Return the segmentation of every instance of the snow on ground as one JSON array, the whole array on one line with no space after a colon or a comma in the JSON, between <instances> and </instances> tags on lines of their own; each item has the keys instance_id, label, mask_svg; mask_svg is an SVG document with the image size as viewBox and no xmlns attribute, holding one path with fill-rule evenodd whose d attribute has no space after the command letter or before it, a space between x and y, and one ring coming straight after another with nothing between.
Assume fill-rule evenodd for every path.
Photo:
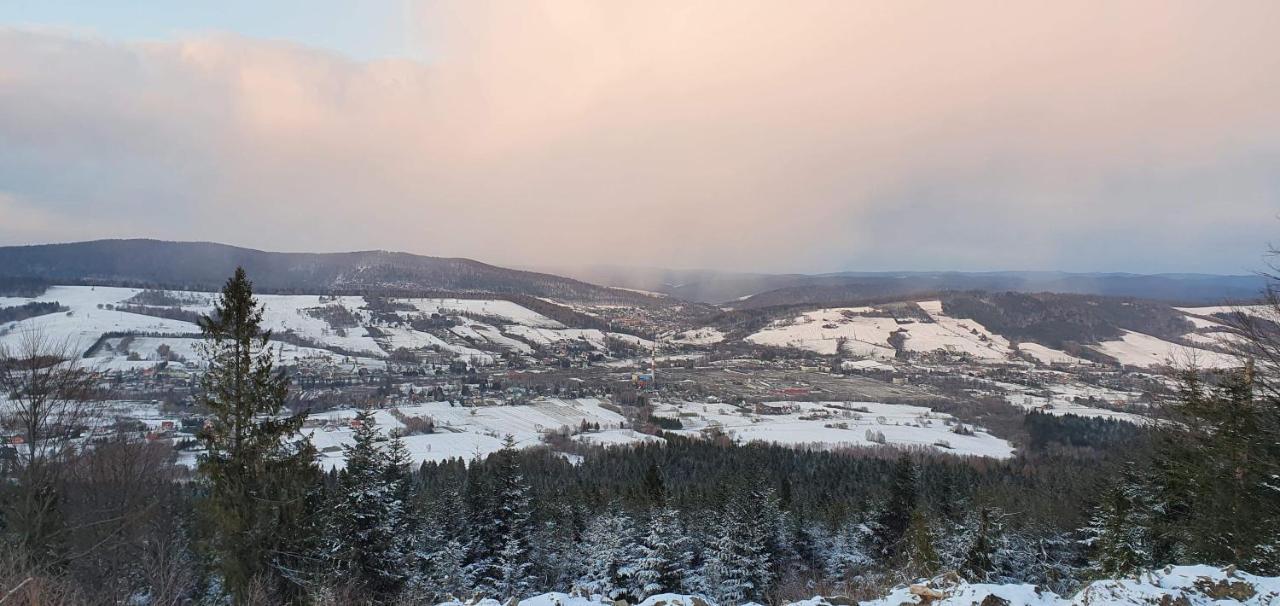
<instances>
[{"instance_id":1,"label":"snow on ground","mask_svg":"<svg viewBox=\"0 0 1280 606\"><path fill-rule=\"evenodd\" d=\"M398 301L412 305L421 312L428 314L437 313L445 315L464 312L501 318L511 323L540 328L564 328L563 324L510 301L483 299L421 298L396 299Z\"/></svg>"},{"instance_id":2,"label":"snow on ground","mask_svg":"<svg viewBox=\"0 0 1280 606\"><path fill-rule=\"evenodd\" d=\"M555 329L542 328L519 325L509 325L502 328L505 333L535 344L545 346L563 342L582 341L598 350L606 350L605 343L606 336L616 338L646 349L653 348L653 342L636 336L620 333L606 332L596 329L573 329L569 328Z\"/></svg>"},{"instance_id":3,"label":"snow on ground","mask_svg":"<svg viewBox=\"0 0 1280 606\"><path fill-rule=\"evenodd\" d=\"M827 308L808 312L796 317L775 322L764 329L746 337L747 341L760 344L799 348L826 355L835 355L839 339L845 339L845 353L858 356L891 359L896 354L888 339L894 332L905 331L905 348L910 351L924 353L940 350L971 355L979 360L1006 361L1010 355L1009 341L989 331L976 321L949 317L941 313L941 302L927 301L919 304L932 318L932 322L905 320L900 322L894 318L867 314L876 312L872 307Z\"/></svg>"},{"instance_id":4,"label":"snow on ground","mask_svg":"<svg viewBox=\"0 0 1280 606\"><path fill-rule=\"evenodd\" d=\"M764 405L788 412L784 414L765 414L745 413L730 405L710 403L667 403L656 405L655 415L680 419L684 428L676 432L694 435L705 429L715 427L731 435L737 442L761 441L788 445L832 447L877 445L868 437L883 434L884 444L902 447L924 447L955 454L1007 458L1012 456L1014 448L1007 442L976 427L972 436L953 433L954 418L922 407L868 402L771 402Z\"/></svg>"},{"instance_id":5,"label":"snow on ground","mask_svg":"<svg viewBox=\"0 0 1280 606\"><path fill-rule=\"evenodd\" d=\"M486 324L475 322L469 322L467 327L480 338L496 346L512 351L523 354L531 354L535 351L528 343L503 335L498 328Z\"/></svg>"},{"instance_id":6,"label":"snow on ground","mask_svg":"<svg viewBox=\"0 0 1280 606\"><path fill-rule=\"evenodd\" d=\"M974 584L952 581L943 576L930 582L903 586L895 589L882 598L852 603L846 598L824 598L820 596L790 603L785 606L831 606L835 604L856 604L860 606L909 606L928 603L937 606L973 606L981 604L1000 604L1008 606L1150 606L1162 604L1186 606L1273 606L1280 603L1280 577L1261 577L1241 572L1200 565L1171 567L1139 574L1132 578L1094 581L1070 597L1061 597L1050 591L1030 584ZM545 593L518 601L518 606L612 606L615 602L602 596L559 593ZM678 594L659 594L647 598L636 606L716 606L715 602L701 596ZM495 599L443 602L440 606L500 606L505 603Z\"/></svg>"},{"instance_id":7,"label":"snow on ground","mask_svg":"<svg viewBox=\"0 0 1280 606\"><path fill-rule=\"evenodd\" d=\"M704 328L693 329L678 333L672 337L671 341L676 344L693 345L709 345L722 342L726 335L716 327L706 327Z\"/></svg>"},{"instance_id":8,"label":"snow on ground","mask_svg":"<svg viewBox=\"0 0 1280 606\"><path fill-rule=\"evenodd\" d=\"M1001 585L936 582L900 587L881 599L861 602L861 606L898 606L930 603L934 606L971 606L975 604L1005 604L1012 606L1141 606L1161 604L1176 604L1184 606L1273 606L1280 603L1280 577L1260 577L1246 573L1199 565L1173 567L1137 574L1133 578L1094 581L1069 598L1064 598L1035 586L1022 584ZM927 601L921 594L932 594Z\"/></svg>"},{"instance_id":9,"label":"snow on ground","mask_svg":"<svg viewBox=\"0 0 1280 606\"><path fill-rule=\"evenodd\" d=\"M106 309L107 305L115 305L139 292L137 289L81 286L52 286L41 297L31 298L0 297L0 307L21 305L31 302L57 302L68 308L69 312L54 313L0 326L0 345L16 347L28 330L35 330L55 342L66 342L82 354L106 332L119 332L187 334L200 333L199 327L192 323Z\"/></svg>"},{"instance_id":10,"label":"snow on ground","mask_svg":"<svg viewBox=\"0 0 1280 606\"><path fill-rule=\"evenodd\" d=\"M333 301L320 302L317 295L256 295L265 307L263 327L279 331L292 331L308 339L324 345L376 356L383 356L383 351L363 327L345 328L342 335L322 318L311 316L306 309L334 305L340 305L359 317L364 315L358 310L365 305L363 297L351 296L336 297Z\"/></svg>"},{"instance_id":11,"label":"snow on ground","mask_svg":"<svg viewBox=\"0 0 1280 606\"><path fill-rule=\"evenodd\" d=\"M393 351L402 347L410 350L431 349L437 349L453 354L455 360L470 362L483 365L493 364L496 357L492 354L468 346L451 343L430 333L419 331L404 327L389 327L378 327L384 336L380 338L388 352Z\"/></svg>"},{"instance_id":12,"label":"snow on ground","mask_svg":"<svg viewBox=\"0 0 1280 606\"><path fill-rule=\"evenodd\" d=\"M577 441L595 445L610 446L631 444L639 442L663 442L662 438L642 433L629 429L613 429L585 433L574 436Z\"/></svg>"},{"instance_id":13,"label":"snow on ground","mask_svg":"<svg viewBox=\"0 0 1280 606\"><path fill-rule=\"evenodd\" d=\"M1023 342L1018 345L1019 350L1030 355L1037 360L1044 364L1055 364L1086 365L1091 363L1087 360L1073 356L1062 351L1050 348L1037 343L1027 342Z\"/></svg>"},{"instance_id":14,"label":"snow on ground","mask_svg":"<svg viewBox=\"0 0 1280 606\"><path fill-rule=\"evenodd\" d=\"M996 382L995 384L1009 391L1006 398L1009 403L1027 409L1058 415L1072 414L1077 416L1121 420L1141 425L1152 423L1150 418L1137 414L1113 410L1088 403L1088 399L1092 398L1098 404L1106 404L1119 407L1138 401L1141 396L1139 392L1127 392L1081 384L1054 384L1042 389L1034 389L1012 383Z\"/></svg>"},{"instance_id":15,"label":"snow on ground","mask_svg":"<svg viewBox=\"0 0 1280 606\"><path fill-rule=\"evenodd\" d=\"M405 436L406 447L415 461L482 457L500 449L506 436L512 436L518 446L526 447L540 445L544 433L558 430L563 427L578 428L583 421L600 425L602 432L578 435L584 441L605 444L618 444L654 439L650 436L634 433L620 427L626 423L624 416L603 407L603 402L593 398L575 399L546 398L524 405L471 407L454 406L447 402L434 402L393 407L408 417L429 417L435 421L435 433ZM334 424L327 428L310 428L306 430L324 457L322 464L327 467L343 465L340 445L352 443L352 433L347 422L355 417L358 411L354 409L341 409L311 415L311 419L322 419ZM388 409L374 411L375 424L385 432L405 426Z\"/></svg>"},{"instance_id":16,"label":"snow on ground","mask_svg":"<svg viewBox=\"0 0 1280 606\"><path fill-rule=\"evenodd\" d=\"M1121 339L1102 342L1092 348L1119 361L1122 365L1149 368L1167 366L1184 366L1193 364L1200 368L1212 369L1217 368L1233 368L1241 365L1236 357L1211 351L1184 346L1141 333L1125 331Z\"/></svg>"},{"instance_id":17,"label":"snow on ground","mask_svg":"<svg viewBox=\"0 0 1280 606\"><path fill-rule=\"evenodd\" d=\"M794 318L776 321L769 326L746 337L745 340L759 344L810 350L823 355L835 355L839 338L847 339L844 350L851 355L889 359L894 357L895 351L888 341L890 334L901 327L893 318L858 315L875 311L867 307L828 308L807 312Z\"/></svg>"},{"instance_id":18,"label":"snow on ground","mask_svg":"<svg viewBox=\"0 0 1280 606\"><path fill-rule=\"evenodd\" d=\"M863 359L859 360L846 360L842 362L842 368L850 370L867 370L890 371L894 370L893 366L874 359Z\"/></svg>"},{"instance_id":19,"label":"snow on ground","mask_svg":"<svg viewBox=\"0 0 1280 606\"><path fill-rule=\"evenodd\" d=\"M1241 306L1225 305L1218 306L1192 307L1174 307L1178 310L1188 314L1204 316L1211 316L1217 314L1232 314L1238 312L1253 316L1262 317L1268 317L1275 314L1275 310L1269 305L1245 305Z\"/></svg>"},{"instance_id":20,"label":"snow on ground","mask_svg":"<svg viewBox=\"0 0 1280 606\"><path fill-rule=\"evenodd\" d=\"M934 351L939 349L968 354L982 360L1005 360L1009 358L1010 344L1006 339L989 331L979 323L973 320L952 318L942 313L942 305L940 301L926 301L918 304L933 319L933 323L916 323L905 325L908 330L908 339L905 346L911 351L924 352Z\"/></svg>"}]
</instances>

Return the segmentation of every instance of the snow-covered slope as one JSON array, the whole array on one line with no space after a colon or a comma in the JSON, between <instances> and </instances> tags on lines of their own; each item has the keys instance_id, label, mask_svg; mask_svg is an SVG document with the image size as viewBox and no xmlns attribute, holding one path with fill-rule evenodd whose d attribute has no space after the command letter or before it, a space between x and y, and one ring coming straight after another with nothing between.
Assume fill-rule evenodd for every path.
<instances>
[{"instance_id":1,"label":"snow-covered slope","mask_svg":"<svg viewBox=\"0 0 1280 606\"><path fill-rule=\"evenodd\" d=\"M989 331L976 321L949 317L942 312L940 301L925 301L919 305L930 317L930 321L919 321L910 318L897 319L870 307L828 308L807 312L796 317L779 321L747 337L747 342L804 349L827 355L836 354L839 343L844 342L844 354L889 359L896 354L889 338L897 331L904 334L906 350L921 353L939 351L967 354L979 360L1000 361L1010 359L1010 343L1004 338Z\"/></svg>"},{"instance_id":2,"label":"snow-covered slope","mask_svg":"<svg viewBox=\"0 0 1280 606\"><path fill-rule=\"evenodd\" d=\"M1005 458L1012 457L1013 448L1007 441L988 434L980 428L966 427L957 434L958 423L951 416L916 406L870 402L808 402L781 401L762 404L762 414L746 412L725 403L657 403L654 412L656 416L679 419L684 428L673 432L694 435L711 428L724 432L740 443L765 442L798 446L832 448L885 445L903 448L924 448L953 454Z\"/></svg>"},{"instance_id":3,"label":"snow-covered slope","mask_svg":"<svg viewBox=\"0 0 1280 606\"><path fill-rule=\"evenodd\" d=\"M1204 349L1194 348L1163 340L1156 337L1126 330L1121 339L1102 342L1093 348L1098 351L1114 358L1123 365L1149 368L1167 366L1182 366L1193 365L1197 367L1210 369L1239 367L1241 363L1236 357Z\"/></svg>"}]
</instances>

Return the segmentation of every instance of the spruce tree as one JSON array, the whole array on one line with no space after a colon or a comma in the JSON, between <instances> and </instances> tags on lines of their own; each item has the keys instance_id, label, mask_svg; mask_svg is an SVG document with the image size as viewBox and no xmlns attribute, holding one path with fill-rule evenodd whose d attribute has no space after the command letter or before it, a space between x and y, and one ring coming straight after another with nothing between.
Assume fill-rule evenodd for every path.
<instances>
[{"instance_id":1,"label":"spruce tree","mask_svg":"<svg viewBox=\"0 0 1280 606\"><path fill-rule=\"evenodd\" d=\"M581 575L576 585L592 594L601 595L611 600L616 600L627 596L631 580L630 576L634 573L637 547L632 529L632 520L618 510L616 506L611 506L606 512L594 518L584 531L580 548Z\"/></svg>"},{"instance_id":2,"label":"spruce tree","mask_svg":"<svg viewBox=\"0 0 1280 606\"><path fill-rule=\"evenodd\" d=\"M481 479L473 477L468 486L468 507L471 513L474 529L468 549L468 561L466 569L469 581L477 591L502 598L523 597L528 593L532 580L532 564L530 560L531 506L528 486L521 472L513 438L508 435L502 449L490 456L483 472L476 470L472 475L485 474Z\"/></svg>"},{"instance_id":3,"label":"spruce tree","mask_svg":"<svg viewBox=\"0 0 1280 606\"><path fill-rule=\"evenodd\" d=\"M879 517L877 529L877 537L884 553L891 555L896 554L902 540L911 522L912 513L917 509L919 502L919 475L916 465L908 455L902 454L894 465L889 497Z\"/></svg>"},{"instance_id":4,"label":"spruce tree","mask_svg":"<svg viewBox=\"0 0 1280 606\"><path fill-rule=\"evenodd\" d=\"M1097 578L1115 578L1132 574L1142 569L1155 565L1151 551L1151 538L1152 532L1151 507L1143 487L1139 482L1132 468L1126 468L1121 477L1106 489L1101 500L1084 531L1085 536L1084 543L1090 551L1091 575Z\"/></svg>"},{"instance_id":5,"label":"spruce tree","mask_svg":"<svg viewBox=\"0 0 1280 606\"><path fill-rule=\"evenodd\" d=\"M663 507L652 514L645 534L637 542L630 578L633 596L641 600L656 594L688 592L693 589L685 587L686 578L691 574L693 555L690 540L681 527L677 511L669 507Z\"/></svg>"},{"instance_id":6,"label":"spruce tree","mask_svg":"<svg viewBox=\"0 0 1280 606\"><path fill-rule=\"evenodd\" d=\"M934 542L934 534L923 507L917 507L910 515L908 527L898 550L898 558L903 572L910 578L930 578L940 570L940 561Z\"/></svg>"},{"instance_id":7,"label":"spruce tree","mask_svg":"<svg viewBox=\"0 0 1280 606\"><path fill-rule=\"evenodd\" d=\"M707 590L716 601L730 605L762 599L772 579L772 562L769 550L769 525L757 519L758 505L750 496L752 491L740 490L732 497L721 512L714 529L704 568Z\"/></svg>"},{"instance_id":8,"label":"spruce tree","mask_svg":"<svg viewBox=\"0 0 1280 606\"><path fill-rule=\"evenodd\" d=\"M440 491L428 508L428 513L417 532L414 547L414 562L417 568L410 582L410 589L417 595L434 603L461 599L469 595L471 588L468 582L465 567L467 554L468 528L462 499L457 486L448 486Z\"/></svg>"},{"instance_id":9,"label":"spruce tree","mask_svg":"<svg viewBox=\"0 0 1280 606\"><path fill-rule=\"evenodd\" d=\"M1267 382L1256 375L1252 362L1245 369L1219 374L1216 385L1206 385L1195 371L1185 373L1181 395L1173 407L1174 421L1161 429L1151 497L1154 501L1154 556L1161 561L1185 558L1212 564L1249 566L1254 572L1268 574L1280 571L1280 488L1274 479L1280 476L1280 400L1268 392L1256 393L1256 386Z\"/></svg>"},{"instance_id":10,"label":"spruce tree","mask_svg":"<svg viewBox=\"0 0 1280 606\"><path fill-rule=\"evenodd\" d=\"M371 413L366 411L357 414L352 444L343 447L347 467L341 474L330 520L328 556L340 578L352 589L377 601L384 601L396 595L406 582L409 559L408 541L410 536L405 508L407 501L407 479L404 469L407 462L402 446L383 448Z\"/></svg>"},{"instance_id":11,"label":"spruce tree","mask_svg":"<svg viewBox=\"0 0 1280 606\"><path fill-rule=\"evenodd\" d=\"M288 589L283 572L276 566L282 555L290 555L288 546L298 529L310 485L315 479L315 453L309 442L298 435L306 413L286 415L285 401L289 383L287 376L275 369L269 348L270 332L262 328L263 308L253 296L252 286L242 268L238 268L215 303L213 313L200 319L204 340L202 348L207 368L201 379L198 401L210 414L198 438L204 449L196 470L203 487L200 509L202 514L203 544L224 589L239 601L254 582L280 592Z\"/></svg>"}]
</instances>

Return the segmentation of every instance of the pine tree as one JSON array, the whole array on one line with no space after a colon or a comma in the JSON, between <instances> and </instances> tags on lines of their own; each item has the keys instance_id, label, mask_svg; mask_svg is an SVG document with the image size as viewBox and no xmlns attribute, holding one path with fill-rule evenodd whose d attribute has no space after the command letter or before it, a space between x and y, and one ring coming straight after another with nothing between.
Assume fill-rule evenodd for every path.
<instances>
[{"instance_id":1,"label":"pine tree","mask_svg":"<svg viewBox=\"0 0 1280 606\"><path fill-rule=\"evenodd\" d=\"M999 546L1002 530L1002 514L993 508L984 506L969 514L962 527L963 531L959 541L959 552L952 565L964 578L972 582L988 582L996 572Z\"/></svg>"},{"instance_id":2,"label":"pine tree","mask_svg":"<svg viewBox=\"0 0 1280 606\"><path fill-rule=\"evenodd\" d=\"M915 464L908 455L902 454L895 464L891 481L889 498L878 520L878 541L884 553L891 555L895 554L911 522L912 513L917 509L919 502L919 475Z\"/></svg>"},{"instance_id":3,"label":"pine tree","mask_svg":"<svg viewBox=\"0 0 1280 606\"><path fill-rule=\"evenodd\" d=\"M1280 487L1274 479L1280 476L1280 398L1266 388L1268 377L1258 377L1251 362L1244 370L1222 373L1215 386L1206 386L1195 371L1185 372L1180 400L1172 407L1176 422L1163 426L1158 444L1152 496L1155 501L1153 555L1161 561L1188 558L1204 563L1245 565L1259 573L1280 572L1280 549L1275 542L1280 534ZM1264 386L1261 394L1256 392L1259 385Z\"/></svg>"},{"instance_id":4,"label":"pine tree","mask_svg":"<svg viewBox=\"0 0 1280 606\"><path fill-rule=\"evenodd\" d=\"M688 537L681 527L677 510L665 506L653 513L650 519L646 533L637 543L634 561L630 571L631 594L641 600L656 594L686 592L685 581L692 571L693 550Z\"/></svg>"},{"instance_id":5,"label":"pine tree","mask_svg":"<svg viewBox=\"0 0 1280 606\"><path fill-rule=\"evenodd\" d=\"M1150 507L1146 495L1131 469L1126 469L1121 478L1108 488L1084 531L1086 537L1083 542L1091 552L1091 574L1098 578L1115 578L1131 574L1154 564L1151 552L1151 528Z\"/></svg>"},{"instance_id":6,"label":"pine tree","mask_svg":"<svg viewBox=\"0 0 1280 606\"><path fill-rule=\"evenodd\" d=\"M751 498L752 491L742 490L730 499L715 525L703 572L709 593L720 603L730 605L762 599L772 579L772 562L769 551L769 524L763 523L756 517L758 513L757 502Z\"/></svg>"},{"instance_id":7,"label":"pine tree","mask_svg":"<svg viewBox=\"0 0 1280 606\"><path fill-rule=\"evenodd\" d=\"M243 269L239 267L223 289L212 313L199 321L204 337L203 352L208 368L201 379L199 401L211 414L198 438L205 451L198 463L198 475L205 488L200 504L205 547L226 591L241 600L252 583L264 583L278 592L288 589L283 573L274 566L298 529L310 483L315 480L315 453L309 442L298 436L305 414L284 415L289 378L275 369L269 348L270 332L262 329L263 309L252 295L252 287Z\"/></svg>"},{"instance_id":8,"label":"pine tree","mask_svg":"<svg viewBox=\"0 0 1280 606\"><path fill-rule=\"evenodd\" d=\"M508 436L502 449L492 455L488 463L487 477L468 485L468 503L474 526L474 531L468 550L467 577L477 591L505 598L522 598L528 593L532 579L532 564L530 560L530 499L527 485L520 470L513 437Z\"/></svg>"},{"instance_id":9,"label":"pine tree","mask_svg":"<svg viewBox=\"0 0 1280 606\"><path fill-rule=\"evenodd\" d=\"M413 558L417 569L408 583L413 593L434 603L465 598L471 591L465 569L468 538L462 498L456 486L451 486L441 490L429 507L429 512L416 534Z\"/></svg>"},{"instance_id":10,"label":"pine tree","mask_svg":"<svg viewBox=\"0 0 1280 606\"><path fill-rule=\"evenodd\" d=\"M616 506L611 506L607 511L594 518L583 532L579 555L581 572L577 585L588 592L616 600L627 596L631 582L630 575L634 572L637 548L630 518L618 510Z\"/></svg>"},{"instance_id":11,"label":"pine tree","mask_svg":"<svg viewBox=\"0 0 1280 606\"><path fill-rule=\"evenodd\" d=\"M875 561L871 554L871 545L874 541L874 536L865 524L851 522L843 525L830 535L824 538L822 548L823 555L822 568L826 577L834 581L849 583L873 565Z\"/></svg>"},{"instance_id":12,"label":"pine tree","mask_svg":"<svg viewBox=\"0 0 1280 606\"><path fill-rule=\"evenodd\" d=\"M375 426L372 413L366 411L357 414L352 445L344 446L346 468L340 477L330 520L328 556L336 571L353 589L382 602L398 593L407 580L410 532L406 512L408 483L405 468L408 459L397 439L385 450L379 443L381 437Z\"/></svg>"},{"instance_id":13,"label":"pine tree","mask_svg":"<svg viewBox=\"0 0 1280 606\"><path fill-rule=\"evenodd\" d=\"M897 551L902 570L911 578L930 578L940 570L940 561L934 542L934 535L925 512L922 507L917 507L911 514L907 530Z\"/></svg>"}]
</instances>

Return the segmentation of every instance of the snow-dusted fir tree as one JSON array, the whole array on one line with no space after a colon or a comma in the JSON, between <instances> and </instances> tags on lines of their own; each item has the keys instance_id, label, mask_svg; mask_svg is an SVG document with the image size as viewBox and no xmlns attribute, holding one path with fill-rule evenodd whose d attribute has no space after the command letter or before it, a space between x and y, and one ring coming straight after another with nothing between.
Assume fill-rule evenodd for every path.
<instances>
[{"instance_id":1,"label":"snow-dusted fir tree","mask_svg":"<svg viewBox=\"0 0 1280 606\"><path fill-rule=\"evenodd\" d=\"M462 499L456 486L450 486L441 490L431 503L414 543L414 556L416 571L410 582L410 589L415 596L435 603L464 598L470 593L465 568L467 553L467 529Z\"/></svg>"},{"instance_id":2,"label":"snow-dusted fir tree","mask_svg":"<svg viewBox=\"0 0 1280 606\"><path fill-rule=\"evenodd\" d=\"M608 510L592 519L583 532L579 550L580 574L577 585L588 592L601 595L614 600L627 596L637 552L632 520L613 505Z\"/></svg>"},{"instance_id":3,"label":"snow-dusted fir tree","mask_svg":"<svg viewBox=\"0 0 1280 606\"><path fill-rule=\"evenodd\" d=\"M849 583L867 570L876 562L872 555L874 538L872 531L866 524L855 521L851 521L843 525L830 534L824 537L821 543L823 570L828 579L837 582Z\"/></svg>"},{"instance_id":4,"label":"snow-dusted fir tree","mask_svg":"<svg viewBox=\"0 0 1280 606\"><path fill-rule=\"evenodd\" d=\"M1140 569L1154 565L1151 555L1151 528L1150 507L1146 490L1136 479L1136 473L1131 469L1126 469L1119 480L1107 490L1084 530L1085 536L1084 543L1091 552L1091 573L1100 578L1115 578L1130 574Z\"/></svg>"},{"instance_id":5,"label":"snow-dusted fir tree","mask_svg":"<svg viewBox=\"0 0 1280 606\"><path fill-rule=\"evenodd\" d=\"M692 571L693 555L693 545L682 527L677 510L669 507L662 507L652 514L646 531L637 542L630 577L631 594L640 600L659 593L689 593L694 588L686 588L685 583Z\"/></svg>"},{"instance_id":6,"label":"snow-dusted fir tree","mask_svg":"<svg viewBox=\"0 0 1280 606\"><path fill-rule=\"evenodd\" d=\"M910 515L908 527L898 550L901 571L911 578L930 578L939 571L941 564L935 545L935 534L924 507L917 507Z\"/></svg>"},{"instance_id":7,"label":"snow-dusted fir tree","mask_svg":"<svg viewBox=\"0 0 1280 606\"><path fill-rule=\"evenodd\" d=\"M406 581L409 569L409 532L406 513L407 477L403 456L383 447L371 413L362 411L356 418L352 444L344 447L346 467L340 477L330 516L327 555L341 583L374 599L386 599L398 593Z\"/></svg>"},{"instance_id":8,"label":"snow-dusted fir tree","mask_svg":"<svg viewBox=\"0 0 1280 606\"><path fill-rule=\"evenodd\" d=\"M769 534L769 524L760 522L749 491L743 491L729 500L717 521L707 552L703 571L708 593L719 603L729 605L761 600L771 580L771 558L768 550Z\"/></svg>"},{"instance_id":9,"label":"snow-dusted fir tree","mask_svg":"<svg viewBox=\"0 0 1280 606\"><path fill-rule=\"evenodd\" d=\"M473 531L468 551L467 576L477 592L504 598L520 598L528 595L533 580L530 545L531 524L529 490L520 469L513 438L508 436L502 449L492 455L488 462L487 481L473 486L468 500Z\"/></svg>"},{"instance_id":10,"label":"snow-dusted fir tree","mask_svg":"<svg viewBox=\"0 0 1280 606\"><path fill-rule=\"evenodd\" d=\"M575 504L561 502L545 504L546 518L535 530L532 538L533 550L534 574L540 587L553 588L571 588L577 580L579 559L576 539L579 529L575 522L580 516L575 510Z\"/></svg>"}]
</instances>

